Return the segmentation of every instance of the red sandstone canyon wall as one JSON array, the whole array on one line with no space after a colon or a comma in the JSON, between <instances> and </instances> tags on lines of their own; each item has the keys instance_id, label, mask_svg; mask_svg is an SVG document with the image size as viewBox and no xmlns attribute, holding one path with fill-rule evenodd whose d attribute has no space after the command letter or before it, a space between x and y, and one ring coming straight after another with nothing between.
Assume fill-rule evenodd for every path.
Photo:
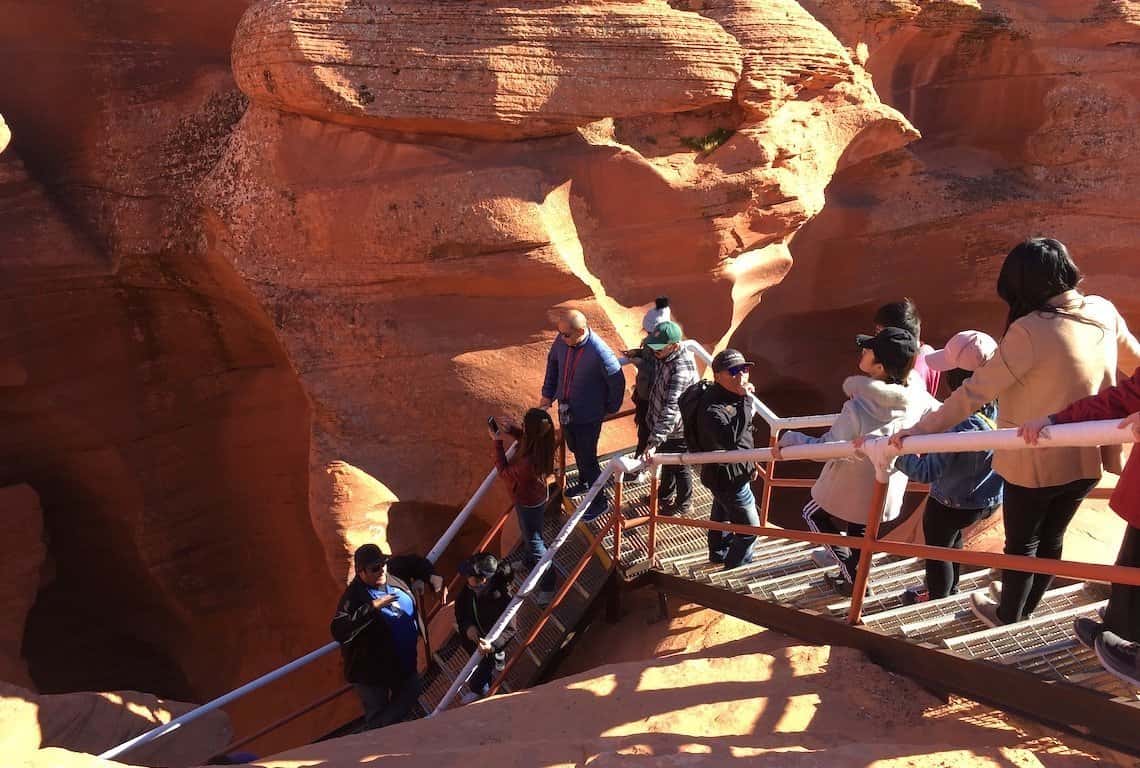
<instances>
[{"instance_id":1,"label":"red sandstone canyon wall","mask_svg":"<svg viewBox=\"0 0 1140 768\"><path fill-rule=\"evenodd\" d=\"M833 410L852 345L878 302L908 293L919 301L935 344L965 325L999 331L1001 311L991 288L1001 256L1016 239L1043 231L1066 240L1097 290L1138 323L1131 186L1137 105L1136 4L1122 1L688 0L499 2L495 0L209 0L202 2L0 2L0 328L0 487L17 529L0 547L6 570L0 674L43 691L134 688L185 699L205 699L325 642L328 614L352 546L375 537L394 549L425 549L489 469L482 418L536 401L554 308L578 306L614 345L634 342L644 306L666 292L690 335L710 345L732 341L759 361L761 393L786 414ZM239 735L332 688L338 675L333 659L231 712ZM297 726L296 739L317 735L352 711L351 701Z\"/></svg>"},{"instance_id":2,"label":"red sandstone canyon wall","mask_svg":"<svg viewBox=\"0 0 1140 768\"><path fill-rule=\"evenodd\" d=\"M0 443L0 486L23 484L35 490L42 513L42 561L35 579L25 579L24 614L4 614L28 679L41 692L134 688L176 698L204 700L325 642L328 613L336 594L308 521L309 403L266 318L233 268L208 253L194 200L196 185L217 161L246 104L228 72L229 45L244 3L0 3L0 105L13 138L0 157L0 404L5 428ZM307 700L311 690L336 683L335 663L308 672L296 690L275 691L257 722ZM19 537L5 537L1 559L7 564L36 552ZM238 731L249 731L239 707L233 711Z\"/></svg>"},{"instance_id":3,"label":"red sandstone canyon wall","mask_svg":"<svg viewBox=\"0 0 1140 768\"><path fill-rule=\"evenodd\" d=\"M791 246L795 265L781 286L765 294L763 310L752 314L733 339L761 361L760 385L780 410L821 412L838 406L838 378L855 365L851 335L867 328L876 305L886 300L912 295L923 313L925 340L937 345L962 328L978 328L997 335L1003 330L1004 308L995 294L996 275L1007 250L1024 237L1047 233L1065 242L1086 276L1085 289L1111 298L1134 327L1140 323L1140 260L1136 253L1140 227L1134 208L1140 84L1140 14L1135 3L1082 0L1019 2L874 2L865 9L837 0L805 0L804 7L814 12L866 66L882 99L902 112L923 134L919 141L840 170L829 185L824 211L802 229Z\"/></svg>"}]
</instances>

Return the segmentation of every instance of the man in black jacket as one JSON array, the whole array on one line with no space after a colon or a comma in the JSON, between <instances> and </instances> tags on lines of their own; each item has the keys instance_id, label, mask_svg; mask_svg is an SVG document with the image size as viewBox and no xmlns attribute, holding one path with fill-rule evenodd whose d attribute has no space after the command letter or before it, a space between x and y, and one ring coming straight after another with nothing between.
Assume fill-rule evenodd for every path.
<instances>
[{"instance_id":1,"label":"man in black jacket","mask_svg":"<svg viewBox=\"0 0 1140 768\"><path fill-rule=\"evenodd\" d=\"M498 620L511 600L510 585L513 579L513 574L509 565L488 552L479 552L460 564L459 572L467 578L455 601L454 608L460 643L471 654L478 648L483 651L484 657L468 679L468 692L462 696L461 702L466 703L486 695L494 670L502 668L505 658L503 650L513 635L513 629L508 629L492 644L483 639Z\"/></svg>"},{"instance_id":2,"label":"man in black jacket","mask_svg":"<svg viewBox=\"0 0 1140 768\"><path fill-rule=\"evenodd\" d=\"M342 595L330 626L331 634L341 646L346 680L353 685L364 706L366 730L402 721L414 707L420 692L417 658L419 641L422 637L428 651L426 628L417 598L425 582L430 582L437 592L442 586L442 579L435 574L432 561L413 555L388 557L374 544L365 544L354 552L355 577Z\"/></svg>"},{"instance_id":3,"label":"man in black jacket","mask_svg":"<svg viewBox=\"0 0 1140 768\"><path fill-rule=\"evenodd\" d=\"M753 449L752 422L755 414L750 396L755 388L748 382L752 364L737 350L725 349L713 359L714 384L704 394L698 412L697 427L702 451ZM702 464L700 479L714 497L710 521L759 526L759 519L750 483L756 476L756 464L749 462ZM709 562L723 563L726 570L750 563L756 536L708 530Z\"/></svg>"}]
</instances>

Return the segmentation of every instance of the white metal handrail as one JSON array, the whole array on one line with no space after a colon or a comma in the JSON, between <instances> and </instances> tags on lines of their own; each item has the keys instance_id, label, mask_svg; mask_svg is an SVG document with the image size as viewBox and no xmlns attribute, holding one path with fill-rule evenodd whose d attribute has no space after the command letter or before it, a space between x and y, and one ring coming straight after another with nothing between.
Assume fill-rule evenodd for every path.
<instances>
[{"instance_id":1,"label":"white metal handrail","mask_svg":"<svg viewBox=\"0 0 1140 768\"><path fill-rule=\"evenodd\" d=\"M674 454L662 453L653 455L637 469L654 464L701 464L735 462L767 462L781 460L808 460L823 461L856 456L858 452L870 455L879 452L886 456L909 454L969 452L993 450L1032 450L1037 448L1092 447L1135 442L1131 429L1119 429L1120 419L1111 419L1049 426L1042 432L1037 446L1028 446L1014 428L995 430L915 435L904 438L899 449L889 446L889 437L867 438L862 448L857 450L852 440L790 446L779 450L780 456L776 459L771 448Z\"/></svg>"},{"instance_id":2,"label":"white metal handrail","mask_svg":"<svg viewBox=\"0 0 1140 768\"><path fill-rule=\"evenodd\" d=\"M154 741L205 715L222 707L326 655L339 648L339 642L333 641L281 666L166 723L143 733L98 755L100 759L113 759L133 749ZM490 489L498 473L497 468L493 468L426 556L433 563L438 559L451 543L478 504ZM508 460L517 448L517 442L507 450Z\"/></svg>"},{"instance_id":3,"label":"white metal handrail","mask_svg":"<svg viewBox=\"0 0 1140 768\"><path fill-rule=\"evenodd\" d=\"M512 622L526 597L530 595L537 586L546 570L550 567L559 550L566 542L611 477L618 472L631 471L641 463L622 457L615 457L607 463L602 473L579 502L577 507L549 546L546 553L532 569L516 594L484 638L491 644L498 640L507 626ZM483 653L477 648L435 708L428 716L432 717L444 710L483 658Z\"/></svg>"}]
</instances>

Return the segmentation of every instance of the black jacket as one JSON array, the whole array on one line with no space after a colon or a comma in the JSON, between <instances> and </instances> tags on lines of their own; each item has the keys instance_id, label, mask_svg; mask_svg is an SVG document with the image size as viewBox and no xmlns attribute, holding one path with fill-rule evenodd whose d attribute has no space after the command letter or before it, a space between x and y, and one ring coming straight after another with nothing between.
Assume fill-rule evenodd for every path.
<instances>
[{"instance_id":1,"label":"black jacket","mask_svg":"<svg viewBox=\"0 0 1140 768\"><path fill-rule=\"evenodd\" d=\"M367 586L355 576L342 595L330 625L330 633L341 646L346 682L373 685L396 684L416 671L401 669L396 659L390 629L374 607ZM419 597L411 585L414 580L427 581L434 572L434 565L427 559L412 555L392 557L388 564L388 582L411 595L415 608L417 625L427 647L426 624L421 613Z\"/></svg>"},{"instance_id":2,"label":"black jacket","mask_svg":"<svg viewBox=\"0 0 1140 768\"><path fill-rule=\"evenodd\" d=\"M698 428L703 450L722 450L753 449L752 421L755 415L750 397L734 394L718 384L714 384L704 394L698 413ZM702 465L700 477L702 483L712 492L734 491L752 480L754 463L741 461L740 463L708 464Z\"/></svg>"},{"instance_id":3,"label":"black jacket","mask_svg":"<svg viewBox=\"0 0 1140 768\"><path fill-rule=\"evenodd\" d=\"M455 601L454 607L460 642L469 653L473 653L478 644L467 638L467 628L474 626L480 637L485 637L512 599L508 589L513 577L509 565L505 563L501 563L497 572L490 580L485 591L478 594L465 582ZM510 638L510 633L505 632L494 645L502 648Z\"/></svg>"}]
</instances>

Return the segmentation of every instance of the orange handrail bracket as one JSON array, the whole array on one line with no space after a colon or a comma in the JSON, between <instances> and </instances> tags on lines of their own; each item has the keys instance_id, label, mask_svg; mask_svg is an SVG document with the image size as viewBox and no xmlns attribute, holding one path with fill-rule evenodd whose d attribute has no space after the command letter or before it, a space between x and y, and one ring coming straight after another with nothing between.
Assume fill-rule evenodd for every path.
<instances>
[{"instance_id":1,"label":"orange handrail bracket","mask_svg":"<svg viewBox=\"0 0 1140 768\"><path fill-rule=\"evenodd\" d=\"M613 561L615 566L620 562L622 533L623 528L622 524L623 520L622 511L624 480L623 481L624 473L617 473L614 478L613 513Z\"/></svg>"},{"instance_id":2,"label":"orange handrail bracket","mask_svg":"<svg viewBox=\"0 0 1140 768\"><path fill-rule=\"evenodd\" d=\"M776 461L768 461L767 466L766 477L762 492L759 520L761 525L767 525L769 516L769 509L771 500L772 490L776 482ZM779 428L773 428L769 442L769 448L775 448L778 442L779 434Z\"/></svg>"},{"instance_id":3,"label":"orange handrail bracket","mask_svg":"<svg viewBox=\"0 0 1140 768\"><path fill-rule=\"evenodd\" d=\"M559 491L561 495L565 496L566 484L567 450L564 432L559 441L558 454L559 468L558 479Z\"/></svg>"},{"instance_id":4,"label":"orange handrail bracket","mask_svg":"<svg viewBox=\"0 0 1140 768\"><path fill-rule=\"evenodd\" d=\"M651 568L656 566L656 542L657 520L659 509L659 495L660 467L654 464L650 480L648 536L647 547L647 559Z\"/></svg>"},{"instance_id":5,"label":"orange handrail bracket","mask_svg":"<svg viewBox=\"0 0 1140 768\"><path fill-rule=\"evenodd\" d=\"M856 573L848 616L848 624L858 624L861 620L861 613L870 572L875 543L877 539L887 495L888 487L887 483L876 480L875 488L868 514L868 518Z\"/></svg>"},{"instance_id":6,"label":"orange handrail bracket","mask_svg":"<svg viewBox=\"0 0 1140 768\"><path fill-rule=\"evenodd\" d=\"M1099 564L1077 561L1044 559L1031 556L964 550L877 539L870 548L865 546L863 551L939 560L979 566L1037 573L1086 581L1098 581L1140 587L1140 567ZM770 526L749 526L682 518L664 518L658 521L658 525L675 525L758 535L768 537L836 546L851 546L851 537L778 528Z\"/></svg>"}]
</instances>

